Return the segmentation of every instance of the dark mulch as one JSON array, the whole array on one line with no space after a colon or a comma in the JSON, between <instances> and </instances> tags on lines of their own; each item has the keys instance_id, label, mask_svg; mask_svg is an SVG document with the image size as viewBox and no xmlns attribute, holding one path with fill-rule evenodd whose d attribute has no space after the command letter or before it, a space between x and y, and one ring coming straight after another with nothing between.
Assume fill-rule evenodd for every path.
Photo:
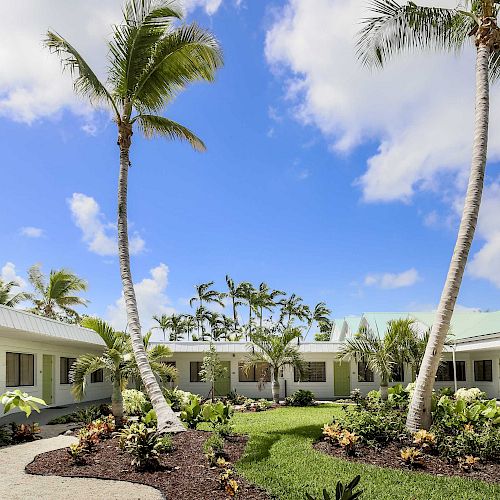
<instances>
[{"instance_id":1,"label":"dark mulch","mask_svg":"<svg viewBox=\"0 0 500 500\"><path fill-rule=\"evenodd\" d=\"M162 456L160 470L153 472L138 472L131 465L131 456L118 448L118 437L97 444L95 451L88 455L84 465L73 465L65 449L56 450L38 455L26 468L27 472L32 474L80 477L88 477L129 481L151 486L161 491L167 499L186 500L217 499L228 499L227 494L222 490L218 480L220 469L211 468L204 455L202 446L210 433L199 431L188 431L174 436L175 451ZM250 500L261 500L271 498L264 491L249 483L242 477L235 475L238 485L238 497ZM239 459L244 450L247 440L245 436L234 436L227 439L225 445L226 459L233 463Z\"/></svg>"},{"instance_id":2,"label":"dark mulch","mask_svg":"<svg viewBox=\"0 0 500 500\"><path fill-rule=\"evenodd\" d=\"M324 441L319 441L312 446L317 450L332 456L345 460L370 464L382 467L424 472L440 476L459 476L494 483L500 482L500 464L490 462L486 463L478 462L472 471L466 471L460 468L457 463L449 462L433 455L427 454L424 455L424 465L410 469L400 460L400 453L401 447L394 443L382 448L375 448L364 446L359 446L355 457L347 457L341 448Z\"/></svg>"}]
</instances>

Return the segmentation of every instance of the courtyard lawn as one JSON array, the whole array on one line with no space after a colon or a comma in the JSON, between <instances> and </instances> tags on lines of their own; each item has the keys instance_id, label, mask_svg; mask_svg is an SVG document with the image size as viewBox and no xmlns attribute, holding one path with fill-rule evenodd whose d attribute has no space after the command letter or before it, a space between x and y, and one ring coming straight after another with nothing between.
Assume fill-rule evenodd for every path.
<instances>
[{"instance_id":1,"label":"courtyard lawn","mask_svg":"<svg viewBox=\"0 0 500 500\"><path fill-rule=\"evenodd\" d=\"M483 500L487 498L500 498L500 486L458 477L439 477L423 473L401 471L345 461L328 456L314 450L310 445L321 436L321 428L323 424L329 422L339 407L333 404L307 408L282 408L270 411L254 413L236 413L233 420L237 432L250 435L244 457L236 465L237 470L252 482L264 488L280 499L304 500L306 491L317 496L324 487L333 492L337 481L348 482L357 474L361 475L361 487L364 491L362 498L378 500L417 500L444 499Z\"/></svg>"}]
</instances>

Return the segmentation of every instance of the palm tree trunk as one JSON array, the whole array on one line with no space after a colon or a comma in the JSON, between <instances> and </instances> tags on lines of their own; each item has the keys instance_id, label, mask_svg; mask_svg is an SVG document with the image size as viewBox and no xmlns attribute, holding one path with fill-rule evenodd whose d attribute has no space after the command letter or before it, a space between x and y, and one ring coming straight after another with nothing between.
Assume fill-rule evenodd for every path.
<instances>
[{"instance_id":1,"label":"palm tree trunk","mask_svg":"<svg viewBox=\"0 0 500 500\"><path fill-rule=\"evenodd\" d=\"M141 333L141 328L130 266L127 214L127 194L128 184L129 154L132 132L132 125L122 122L119 126L119 136L118 143L120 147L120 169L118 193L118 246L120 269L130 335L133 351L142 380L157 415L159 433L185 431L184 427L166 402L157 380L154 375L149 364Z\"/></svg>"},{"instance_id":2,"label":"palm tree trunk","mask_svg":"<svg viewBox=\"0 0 500 500\"><path fill-rule=\"evenodd\" d=\"M388 400L388 382L385 380L381 380L380 387L381 400L386 401Z\"/></svg>"},{"instance_id":3,"label":"palm tree trunk","mask_svg":"<svg viewBox=\"0 0 500 500\"><path fill-rule=\"evenodd\" d=\"M476 226L479 212L484 180L487 151L489 108L489 92L488 71L490 51L489 44L482 43L477 47L476 66L476 90L475 125L471 167L469 180L462 217L456 242L448 273L421 366L419 371L413 396L409 408L406 425L410 431L414 432L420 429L429 429L431 422L431 401L434 382L455 305Z\"/></svg>"},{"instance_id":4,"label":"palm tree trunk","mask_svg":"<svg viewBox=\"0 0 500 500\"><path fill-rule=\"evenodd\" d=\"M121 383L119 370L115 375L113 382L112 401L112 413L115 419L115 423L116 427L120 428L123 423L123 416L124 412L123 405L123 399L121 389Z\"/></svg>"},{"instance_id":5,"label":"palm tree trunk","mask_svg":"<svg viewBox=\"0 0 500 500\"><path fill-rule=\"evenodd\" d=\"M272 395L274 403L279 404L280 398L280 390L279 375L279 371L276 367L273 371L272 390Z\"/></svg>"}]
</instances>

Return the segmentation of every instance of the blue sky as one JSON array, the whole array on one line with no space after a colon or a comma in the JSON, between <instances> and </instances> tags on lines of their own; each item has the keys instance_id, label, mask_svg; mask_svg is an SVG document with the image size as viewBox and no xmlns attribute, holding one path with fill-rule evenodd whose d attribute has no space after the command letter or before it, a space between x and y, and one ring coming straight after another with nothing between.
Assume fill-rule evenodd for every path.
<instances>
[{"instance_id":1,"label":"blue sky","mask_svg":"<svg viewBox=\"0 0 500 500\"><path fill-rule=\"evenodd\" d=\"M147 141L135 133L130 174L129 215L138 250L132 259L134 281L140 285L144 313L186 309L194 284L213 279L221 290L226 272L236 280L265 281L271 286L301 295L308 304L325 300L337 317L369 311L432 309L437 303L453 246L470 148L473 81L469 73L455 90L447 90L445 108L463 107L459 134L453 113L448 116L450 127L432 135L438 146L424 137L433 130L432 97L423 98L442 61L438 56L421 69L429 78L415 78L400 71L392 96L383 81L408 64L408 57L380 77L347 62L356 74L347 86L338 79L349 56L339 40L307 38L322 35L321 14L330 15L333 23L354 12L334 0L321 0L316 18L305 16L308 22L318 22L318 32L299 21L304 1L200 1L187 16L214 31L224 48L225 66L214 83L191 86L165 113L196 131L209 146L205 155L192 152L188 146L159 140ZM89 312L120 322L118 258L112 254L118 168L115 128L104 113L93 114L71 97L71 83L55 74L45 58L40 73L20 67L14 58L6 62L17 77L0 79L0 135L3 146L1 197L0 267L6 276L24 278L27 267L40 262L45 270L66 266L89 281ZM483 221L471 254L476 263L465 278L459 300L461 306L498 310L500 278L497 249L497 163L500 144L492 143ZM40 20L72 40L88 36L68 10L52 20L48 12ZM96 35L88 47L90 59L99 62L105 55L104 41ZM469 53L449 63L458 76L470 65ZM35 42L24 47L27 56L39 60L40 47ZM103 26L115 13L121 2L110 1ZM25 27L33 41L42 28L36 24ZM407 137L422 139L416 146ZM408 116L400 125L398 116Z\"/></svg>"}]
</instances>

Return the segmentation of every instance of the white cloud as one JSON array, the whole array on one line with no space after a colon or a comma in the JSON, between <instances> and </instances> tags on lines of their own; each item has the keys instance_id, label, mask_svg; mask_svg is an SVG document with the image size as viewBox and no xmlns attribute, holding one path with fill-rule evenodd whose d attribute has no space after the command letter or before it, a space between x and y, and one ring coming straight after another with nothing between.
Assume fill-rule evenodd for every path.
<instances>
[{"instance_id":1,"label":"white cloud","mask_svg":"<svg viewBox=\"0 0 500 500\"><path fill-rule=\"evenodd\" d=\"M31 226L27 226L25 227L21 227L19 231L22 236L25 236L31 238L38 238L43 237L44 233L43 229L36 227Z\"/></svg>"},{"instance_id":2,"label":"white cloud","mask_svg":"<svg viewBox=\"0 0 500 500\"><path fill-rule=\"evenodd\" d=\"M18 284L20 288L26 288L26 282L21 276L17 275L16 271L15 266L12 262L8 262L0 269L0 279L4 282L8 282L13 281Z\"/></svg>"},{"instance_id":3,"label":"white cloud","mask_svg":"<svg viewBox=\"0 0 500 500\"><path fill-rule=\"evenodd\" d=\"M356 0L316 0L313 10L308 0L288 0L286 6L280 10L266 36L266 57L275 72L285 80L285 96L299 121L317 126L330 142L333 151L345 153L368 141L378 144L377 152L368 159L366 170L357 181L365 201L409 201L417 190L437 190L442 172L451 173L459 185L453 189L459 189L470 160L474 102L474 52L468 47L457 58L450 54L414 53L397 57L382 70L369 71L356 59L355 42L361 19L368 16L367 3ZM489 152L490 160L500 159L500 136L491 134ZM491 101L493 123L500 112L498 94L494 92ZM456 0L441 0L440 6L456 7ZM436 0L421 0L419 4L434 5Z\"/></svg>"},{"instance_id":4,"label":"white cloud","mask_svg":"<svg viewBox=\"0 0 500 500\"><path fill-rule=\"evenodd\" d=\"M81 193L73 193L72 197L68 201L75 225L82 231L82 239L87 244L90 251L102 256L117 255L117 244L116 225L106 221L105 216L101 213L99 205L94 198ZM145 241L136 233L130 237L129 244L130 254L134 255L143 251L145 247Z\"/></svg>"},{"instance_id":5,"label":"white cloud","mask_svg":"<svg viewBox=\"0 0 500 500\"><path fill-rule=\"evenodd\" d=\"M369 274L365 277L364 282L365 286L375 286L384 289L393 289L412 286L420 279L417 269L412 268L408 270L398 273Z\"/></svg>"},{"instance_id":6,"label":"white cloud","mask_svg":"<svg viewBox=\"0 0 500 500\"><path fill-rule=\"evenodd\" d=\"M79 1L57 0L44 1L36 0L24 0L20 2L9 2L9 9L4 9L0 23L3 41L0 50L0 116L5 116L20 122L31 123L40 118L55 117L65 108L83 117L86 124L84 130L88 133L96 132L91 111L87 104L75 97L69 74L62 75L58 58L43 47L42 40L48 29L55 30L70 41L92 66L102 80L107 64L107 54L106 43L111 31L111 25L121 21L123 0L91 0ZM186 10L191 11L198 7L204 8L207 13L212 14L220 7L222 0L185 0Z\"/></svg>"},{"instance_id":7,"label":"white cloud","mask_svg":"<svg viewBox=\"0 0 500 500\"><path fill-rule=\"evenodd\" d=\"M176 311L171 305L170 300L165 292L168 284L168 279L169 267L162 262L158 266L150 270L151 277L145 278L134 285L141 323L143 328L143 333L153 326L152 315L170 314ZM122 293L121 297L112 305L108 306L107 311L107 319L115 328L124 330L127 324L127 318L124 298Z\"/></svg>"}]
</instances>

